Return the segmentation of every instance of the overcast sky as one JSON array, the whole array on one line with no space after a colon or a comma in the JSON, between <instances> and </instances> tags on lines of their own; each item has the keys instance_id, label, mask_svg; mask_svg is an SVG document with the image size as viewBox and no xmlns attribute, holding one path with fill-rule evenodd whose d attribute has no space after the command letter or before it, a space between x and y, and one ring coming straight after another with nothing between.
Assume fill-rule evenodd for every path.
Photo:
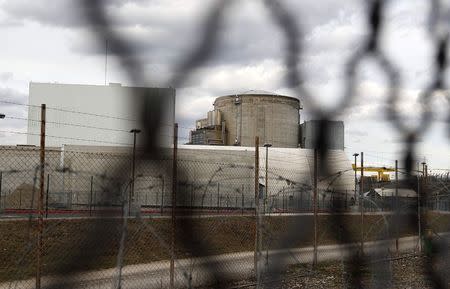
<instances>
[{"instance_id":1,"label":"overcast sky","mask_svg":"<svg viewBox=\"0 0 450 289\"><path fill-rule=\"evenodd\" d=\"M96 38L77 4L79 0L0 0L0 33L4 42L0 47L0 99L27 103L29 81L93 84L104 84L104 44ZM209 60L190 74L183 87L177 87L177 120L183 128L182 137L188 137L187 127L193 127L195 119L201 118L211 109L214 98L223 94L238 93L254 89L286 94L303 99L302 95L289 89L284 79L286 71L283 61L284 39L262 2L256 0L237 1L228 8L220 30L218 48ZM216 0L107 0L106 11L115 28L134 48L136 57L144 68L148 85L166 85L178 66L195 47L209 11ZM364 0L322 0L316 1L280 0L294 16L302 32L300 65L305 81L305 86L323 106L330 107L342 96L345 64L367 35ZM433 48L426 25L430 1L396 0L389 1L384 15L386 23L381 41L383 51L401 73L401 103L399 107L408 124L415 125L420 111L416 98L431 81ZM385 120L386 77L370 58L363 61L358 71L356 100L351 107L334 118L345 121L345 139L348 155L365 150L367 162L376 165L391 165L403 148L401 138L393 126ZM421 160L425 157L431 168L450 168L449 127L444 124L449 110L449 98L444 92L433 96L434 123L421 140L418 146ZM114 47L110 47L107 81L130 84L114 55ZM2 120L1 131L26 131L26 121ZM23 117L28 115L25 107L1 104L1 113ZM25 143L25 136L0 132L0 144ZM311 118L306 103L301 116L302 121Z\"/></svg>"}]
</instances>

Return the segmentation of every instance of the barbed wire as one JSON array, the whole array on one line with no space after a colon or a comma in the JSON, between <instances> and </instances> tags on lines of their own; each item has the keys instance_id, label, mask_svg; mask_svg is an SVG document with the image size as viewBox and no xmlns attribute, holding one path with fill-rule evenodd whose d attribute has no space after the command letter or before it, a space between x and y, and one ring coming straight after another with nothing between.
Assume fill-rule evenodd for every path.
<instances>
[{"instance_id":1,"label":"barbed wire","mask_svg":"<svg viewBox=\"0 0 450 289\"><path fill-rule=\"evenodd\" d=\"M320 153L319 173L326 176L334 164L325 162L330 153L327 148L328 138L326 132L328 128L328 120L351 104L356 95L355 91L357 71L362 62L369 57L373 59L388 79L387 108L388 118L405 143L403 158L403 173L411 180L415 177L413 167L416 156L416 145L418 138L430 127L432 111L430 105L435 91L446 89L444 81L444 72L447 66L448 22L442 28L440 16L441 6L439 0L433 0L428 18L428 26L435 52L433 67L433 80L424 90L421 100L422 110L419 115L419 126L411 127L401 118L399 107L399 93L400 73L380 47L379 43L385 19L386 0L372 0L368 2L366 19L369 32L362 45L355 50L345 66L345 88L343 94L336 106L326 110L318 103L313 94L304 87L303 73L300 69L299 61L302 51L302 27L297 23L292 11L287 8L281 1L264 0L265 7L270 13L270 17L277 25L284 35L285 46L284 61L287 68L286 80L289 86L295 89L311 108L312 113L320 122L320 132L315 144ZM112 29L103 1L86 0L81 3L89 23L101 44L108 40L116 49L118 58L121 62L125 72L134 83L147 83L143 68L134 56L134 51L121 35ZM170 82L172 86L179 87L187 80L193 70L210 58L217 49L218 39L222 35L221 26L226 10L234 1L218 1L209 12L200 33L200 41L193 51L182 61ZM164 102L161 98L153 101L142 102L143 111L139 112L145 127L149 132L148 141L145 147L146 157L160 156L160 151L155 148L155 143L161 135L157 132ZM194 223L188 218L178 232L182 237L181 243L191 252L193 257L205 256L212 244L194 230ZM350 251L350 261L346 265L350 273L350 288L363 288L363 265L371 258L375 258L384 251L375 250L375 254L360 251ZM307 225L297 220L288 227L287 233L282 234L280 243L286 247L300 240L306 240ZM333 207L332 212L337 225L332 232L337 240L343 243L350 243L352 235L348 228L344 228L345 222L338 212L338 208ZM439 251L429 255L425 268L434 288L445 288L442 273L432 266ZM274 277L282 277L287 255L281 255L273 259L274 266L270 268L268 275ZM223 274L216 263L205 269L218 282L217 288L225 288L224 284L219 281L227 279L227 274ZM61 272L75 264L84 252L81 245L80 251L61 268ZM94 233L101 232L102 223L98 222L95 229L85 236L87 243L99 237ZM421 211L411 215L411 223L421 219ZM121 170L117 168L111 175L119 179L123 177ZM121 241L126 237L126 226L121 226ZM122 250L118 257L118 270L122 269ZM388 286L390 281L388 276L381 286ZM96 243L99 248L105 244L105 240ZM379 271L388 270L384 263L379 269ZM279 287L283 284L274 281L274 287ZM73 113L69 110L56 109L66 113ZM425 197L421 191L418 202ZM261 285L258 274L257 287ZM379 235L384 237L386 232L382 231ZM146 158L141 158L139 162L145 162ZM426 221L421 221L420 225L426 225ZM74 140L86 140L74 138L66 138ZM306 155L309 169L311 165ZM24 135L29 133L16 132ZM256 218L260 217L257 210ZM362 243L365 237L362 233ZM273 278L279 281L283 278ZM189 280L188 287L192 288ZM59 288L56 285L50 288Z\"/></svg>"}]
</instances>

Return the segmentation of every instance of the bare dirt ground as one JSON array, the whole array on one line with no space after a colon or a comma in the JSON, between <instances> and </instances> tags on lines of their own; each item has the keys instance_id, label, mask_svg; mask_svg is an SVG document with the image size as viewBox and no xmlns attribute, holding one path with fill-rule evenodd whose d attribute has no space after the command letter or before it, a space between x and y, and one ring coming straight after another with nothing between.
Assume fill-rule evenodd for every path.
<instances>
[{"instance_id":1,"label":"bare dirt ground","mask_svg":"<svg viewBox=\"0 0 450 289\"><path fill-rule=\"evenodd\" d=\"M375 263L370 263L363 266L362 279L362 284L361 288L381 288L386 289L390 288L401 289L423 289L434 288L426 273L427 259L423 256L412 255L395 258L383 264L388 266L390 274L386 276L376 276L379 271L371 271ZM310 289L326 289L359 288L351 286L351 278L341 262L320 263L314 271L311 265L292 266L282 277L282 288L297 289L295 288ZM245 288L252 289L256 288L254 280L244 280L220 288ZM262 288L275 288L277 282L266 281ZM216 287L207 287L211 289Z\"/></svg>"}]
</instances>

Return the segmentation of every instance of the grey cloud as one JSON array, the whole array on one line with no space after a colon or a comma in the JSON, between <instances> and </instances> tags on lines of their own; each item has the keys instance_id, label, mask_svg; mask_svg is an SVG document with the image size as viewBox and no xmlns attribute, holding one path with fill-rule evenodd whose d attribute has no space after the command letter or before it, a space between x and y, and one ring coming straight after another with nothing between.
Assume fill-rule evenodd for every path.
<instances>
[{"instance_id":1,"label":"grey cloud","mask_svg":"<svg viewBox=\"0 0 450 289\"><path fill-rule=\"evenodd\" d=\"M106 10L113 21L114 27L120 29L141 27L141 32L134 35L127 32L127 39L134 47L137 52L146 55L155 55L154 59L160 59L172 61L186 52L196 40L197 25L203 24L198 20L203 18L207 11L203 6L207 6L214 1L200 4L196 1L135 1L104 1L107 6ZM248 6L238 2L227 11L226 20L222 27L220 47L210 65L221 63L234 63L249 64L257 62L263 59L279 59L284 53L282 34L278 29L261 3L249 1ZM74 0L51 1L52 9L48 9L50 1L36 0L31 2L26 0L17 0L13 2L4 3L1 7L12 19L18 19L35 21L47 25L74 28L84 27L86 23L75 4ZM300 14L302 31L310 31L314 27L325 23L342 13L336 25L349 13L354 10L356 1L346 1L337 3L331 0L302 2L290 0L284 2L290 11ZM75 43L72 48L82 54L100 54L104 52L103 45L98 46L81 43ZM125 5L132 3L138 5L139 9L132 9ZM176 8L169 3L177 3L182 6ZM314 52L323 49L315 46ZM114 52L113 46L110 52Z\"/></svg>"},{"instance_id":2,"label":"grey cloud","mask_svg":"<svg viewBox=\"0 0 450 289\"><path fill-rule=\"evenodd\" d=\"M24 130L27 125L27 106L23 105L12 104L15 103L26 104L27 100L27 95L18 91L12 89L6 88L0 88L0 107L0 113L5 114L5 119L1 120L0 124L1 130L13 131L17 131ZM12 102L14 103L5 103L1 102L1 101ZM20 118L22 119L15 119Z\"/></svg>"},{"instance_id":3,"label":"grey cloud","mask_svg":"<svg viewBox=\"0 0 450 289\"><path fill-rule=\"evenodd\" d=\"M28 95L19 91L10 88L0 87L0 100L11 102L23 103L23 104L27 102L27 99ZM6 103L1 105L3 106L1 107L7 106L11 106L14 104L10 104Z\"/></svg>"},{"instance_id":4,"label":"grey cloud","mask_svg":"<svg viewBox=\"0 0 450 289\"><path fill-rule=\"evenodd\" d=\"M348 130L347 133L348 134L352 136L355 136L364 137L368 136L368 132L366 130L350 129L352 130Z\"/></svg>"},{"instance_id":5,"label":"grey cloud","mask_svg":"<svg viewBox=\"0 0 450 289\"><path fill-rule=\"evenodd\" d=\"M8 17L8 21L13 21L15 24L26 21L34 21L46 25L73 28L87 25L86 21L81 15L80 5L81 1L77 0L60 0L56 1L46 0L38 0L34 1L22 0L16 0L12 1L5 1L0 4L0 8ZM126 4L133 3L141 4L147 1L141 0L102 0L106 11L115 8L119 8Z\"/></svg>"},{"instance_id":6,"label":"grey cloud","mask_svg":"<svg viewBox=\"0 0 450 289\"><path fill-rule=\"evenodd\" d=\"M169 1L163 0L143 1L105 0L107 13L113 20L113 27L125 37L126 41L131 44L137 53L136 55L146 68L163 67L164 74L168 74L175 66L195 45L199 28L208 11L208 7L216 1ZM351 54L362 42L366 32L364 1L349 0L345 1L308 1L286 0L284 2L294 16L303 33L302 44L304 48L300 66L307 82L314 85L327 84L339 86L344 82L344 64ZM266 60L277 60L281 63L285 50L282 33L278 29L261 3L257 1L237 2L228 10L222 27L219 48L213 58L203 68L203 72L198 76L194 75L188 85L208 87L208 74L214 74L221 65L239 68L255 65ZM52 1L48 0L16 0L12 2L4 2L1 7L11 18L35 21L47 25L71 28L74 36L70 48L74 53L97 56L104 54L104 43L96 43L95 38L89 39L76 36L89 34L89 29L77 8L71 9L77 2L73 0ZM399 4L391 4L387 18L390 26L401 28L408 25L417 26L407 15L412 8L424 6L413 1L400 1ZM218 87L209 87L209 94L223 94L231 86L228 82ZM377 77L373 70L362 67L361 76L365 79L372 79ZM378 104L368 103L372 108L367 111L377 114L382 110L377 108ZM354 111L364 111L364 107L356 105ZM114 54L116 47L110 47L110 53ZM272 85L281 89L283 84ZM48 9L50 2L53 9Z\"/></svg>"},{"instance_id":7,"label":"grey cloud","mask_svg":"<svg viewBox=\"0 0 450 289\"><path fill-rule=\"evenodd\" d=\"M13 78L14 74L11 72L0 72L0 80L1 82L5 82L11 80Z\"/></svg>"},{"instance_id":8,"label":"grey cloud","mask_svg":"<svg viewBox=\"0 0 450 289\"><path fill-rule=\"evenodd\" d=\"M27 95L18 91L8 88L0 88L0 101L5 101L0 103L0 112L8 116L22 117L26 117L27 113L27 106L23 105L14 104L14 103L25 104L27 103Z\"/></svg>"}]
</instances>

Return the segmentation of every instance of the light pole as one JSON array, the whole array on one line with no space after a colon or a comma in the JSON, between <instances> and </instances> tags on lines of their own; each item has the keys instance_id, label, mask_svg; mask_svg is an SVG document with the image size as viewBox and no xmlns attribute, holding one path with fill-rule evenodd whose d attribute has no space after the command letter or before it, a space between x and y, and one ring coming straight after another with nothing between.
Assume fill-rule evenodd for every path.
<instances>
[{"instance_id":1,"label":"light pole","mask_svg":"<svg viewBox=\"0 0 450 289\"><path fill-rule=\"evenodd\" d=\"M417 177L418 186L417 191L417 206L418 222L418 226L419 244L418 244L420 252L422 251L422 241L421 214L421 201L420 203L421 198L421 194L425 194L424 190L426 187L425 188L424 184L426 185L425 175L426 169L426 163L425 161L421 163L422 165L422 180L420 180L420 176L418 174Z\"/></svg>"},{"instance_id":2,"label":"light pole","mask_svg":"<svg viewBox=\"0 0 450 289\"><path fill-rule=\"evenodd\" d=\"M264 146L266 149L266 155L265 172L265 192L264 203L263 214L265 214L266 208L267 199L268 195L268 148L272 146L273 145L269 143L265 143Z\"/></svg>"},{"instance_id":3,"label":"light pole","mask_svg":"<svg viewBox=\"0 0 450 289\"><path fill-rule=\"evenodd\" d=\"M354 165L355 167L354 172L355 170L354 177L355 181L354 188L354 200L356 205L357 193L357 157L360 155L357 153L355 153L353 154L354 158Z\"/></svg>"},{"instance_id":4,"label":"light pole","mask_svg":"<svg viewBox=\"0 0 450 289\"><path fill-rule=\"evenodd\" d=\"M133 129L129 131L131 132L129 133L133 133L133 147L132 166L132 179L130 191L129 198L128 197L129 214L131 214L131 205L133 201L134 197L134 193L135 173L135 167L136 147L136 135L142 131L138 129Z\"/></svg>"}]
</instances>

